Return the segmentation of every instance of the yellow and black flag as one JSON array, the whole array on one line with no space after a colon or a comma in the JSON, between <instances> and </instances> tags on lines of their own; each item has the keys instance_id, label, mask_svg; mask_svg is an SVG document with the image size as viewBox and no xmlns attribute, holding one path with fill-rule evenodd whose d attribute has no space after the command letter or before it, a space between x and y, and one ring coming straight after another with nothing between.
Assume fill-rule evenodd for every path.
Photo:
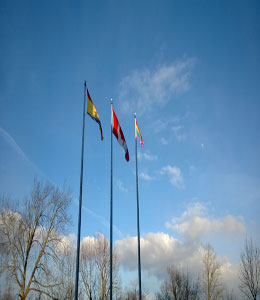
<instances>
[{"instance_id":1,"label":"yellow and black flag","mask_svg":"<svg viewBox=\"0 0 260 300\"><path fill-rule=\"evenodd\" d=\"M96 121L99 125L99 127L101 134L101 140L103 140L103 136L101 122L99 116L95 107L93 103L89 93L87 89L88 104L87 105L87 112L92 119Z\"/></svg>"}]
</instances>

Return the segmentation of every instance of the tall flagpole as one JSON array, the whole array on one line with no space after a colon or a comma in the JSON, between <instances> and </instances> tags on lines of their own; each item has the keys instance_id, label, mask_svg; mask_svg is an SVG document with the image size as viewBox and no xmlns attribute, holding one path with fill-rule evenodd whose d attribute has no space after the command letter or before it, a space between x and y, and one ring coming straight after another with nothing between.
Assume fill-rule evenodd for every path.
<instances>
[{"instance_id":1,"label":"tall flagpole","mask_svg":"<svg viewBox=\"0 0 260 300\"><path fill-rule=\"evenodd\" d=\"M112 137L113 133L113 126L112 119L113 121L112 112L113 114L112 107L112 97L111 100L111 184L110 189L111 193L110 194L110 300L112 300L113 294L113 167L112 169L113 163L113 149L112 145L113 141Z\"/></svg>"},{"instance_id":2,"label":"tall flagpole","mask_svg":"<svg viewBox=\"0 0 260 300\"><path fill-rule=\"evenodd\" d=\"M79 267L80 249L80 245L81 225L81 219L82 199L82 189L83 175L83 171L84 151L84 142L85 122L85 113L86 93L86 82L85 80L84 87L84 96L83 115L83 121L82 136L82 140L81 159L81 166L80 185L79 205L78 222L78 227L77 246L76 266L75 289L75 295L74 299L77 300L78 298L78 291L79 271Z\"/></svg>"},{"instance_id":3,"label":"tall flagpole","mask_svg":"<svg viewBox=\"0 0 260 300\"><path fill-rule=\"evenodd\" d=\"M136 113L134 114L135 122L135 147L136 165L136 187L137 205L137 224L138 242L138 271L139 289L139 300L143 299L142 298L141 279L141 264L140 245L140 235L139 216L139 202L138 183L138 173L137 154L137 143L136 124Z\"/></svg>"}]
</instances>

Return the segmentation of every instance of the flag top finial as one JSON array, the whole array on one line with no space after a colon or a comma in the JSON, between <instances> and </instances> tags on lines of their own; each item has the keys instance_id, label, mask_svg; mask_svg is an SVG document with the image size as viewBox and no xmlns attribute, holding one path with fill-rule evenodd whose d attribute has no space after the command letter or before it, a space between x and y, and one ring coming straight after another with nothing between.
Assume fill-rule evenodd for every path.
<instances>
[{"instance_id":1,"label":"flag top finial","mask_svg":"<svg viewBox=\"0 0 260 300\"><path fill-rule=\"evenodd\" d=\"M112 97L110 100L111 100L111 105L113 102Z\"/></svg>"},{"instance_id":2,"label":"flag top finial","mask_svg":"<svg viewBox=\"0 0 260 300\"><path fill-rule=\"evenodd\" d=\"M134 113L134 118L136 118L136 113Z\"/></svg>"},{"instance_id":3,"label":"flag top finial","mask_svg":"<svg viewBox=\"0 0 260 300\"><path fill-rule=\"evenodd\" d=\"M84 86L86 87L86 79L84 82Z\"/></svg>"}]
</instances>

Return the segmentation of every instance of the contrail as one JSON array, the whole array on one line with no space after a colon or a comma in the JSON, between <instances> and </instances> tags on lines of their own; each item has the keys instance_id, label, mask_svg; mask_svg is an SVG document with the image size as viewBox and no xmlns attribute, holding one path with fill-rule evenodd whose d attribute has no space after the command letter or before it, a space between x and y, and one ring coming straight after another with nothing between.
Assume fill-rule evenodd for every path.
<instances>
[{"instance_id":1,"label":"contrail","mask_svg":"<svg viewBox=\"0 0 260 300\"><path fill-rule=\"evenodd\" d=\"M28 163L29 163L36 172L40 175L45 178L50 182L52 182L27 156L11 135L6 131L2 128L0 126L0 135L11 148L21 157ZM105 218L100 215L97 214L93 211L83 206L83 210L87 212L89 214L106 228L109 229L109 223ZM115 232L121 239L124 237L121 231L115 226L113 226ZM74 202L78 204L78 202L74 198Z\"/></svg>"},{"instance_id":2,"label":"contrail","mask_svg":"<svg viewBox=\"0 0 260 300\"><path fill-rule=\"evenodd\" d=\"M12 136L9 135L4 129L0 127L0 136L2 136L7 143L11 146L13 150L17 153L24 159L31 164L33 164L32 163L25 154L15 141Z\"/></svg>"},{"instance_id":3,"label":"contrail","mask_svg":"<svg viewBox=\"0 0 260 300\"><path fill-rule=\"evenodd\" d=\"M0 136L3 137L4 140L14 151L28 163L29 163L34 170L35 171L40 175L50 181L48 177L29 159L21 148L16 142L12 136L6 131L2 128L0 126Z\"/></svg>"},{"instance_id":4,"label":"contrail","mask_svg":"<svg viewBox=\"0 0 260 300\"><path fill-rule=\"evenodd\" d=\"M102 216L87 208L83 205L82 207L84 211L90 215L100 223L101 223L108 231L110 227L110 223ZM120 239L123 239L124 237L123 233L114 225L113 224L113 229L114 231ZM74 203L77 203L78 205L78 200L74 199L73 198Z\"/></svg>"}]
</instances>

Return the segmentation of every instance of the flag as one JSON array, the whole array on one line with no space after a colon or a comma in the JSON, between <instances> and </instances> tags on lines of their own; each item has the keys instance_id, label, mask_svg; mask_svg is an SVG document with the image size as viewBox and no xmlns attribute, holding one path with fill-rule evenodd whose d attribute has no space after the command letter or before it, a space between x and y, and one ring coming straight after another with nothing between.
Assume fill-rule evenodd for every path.
<instances>
[{"instance_id":1,"label":"flag","mask_svg":"<svg viewBox=\"0 0 260 300\"><path fill-rule=\"evenodd\" d=\"M99 116L95 107L93 103L89 93L87 89L88 104L87 102L87 112L89 116L99 124L99 127L101 135L101 140L103 140L103 136L101 122Z\"/></svg>"},{"instance_id":2,"label":"flag","mask_svg":"<svg viewBox=\"0 0 260 300\"><path fill-rule=\"evenodd\" d=\"M136 119L135 120L135 127L136 137L138 138L139 142L141 145L142 148L144 145L143 139L138 126Z\"/></svg>"},{"instance_id":3,"label":"flag","mask_svg":"<svg viewBox=\"0 0 260 300\"><path fill-rule=\"evenodd\" d=\"M112 107L112 121L111 119L112 125L111 123L112 127L113 133L115 136L119 144L124 148L125 152L125 158L128 163L129 159L129 154L127 145L125 140L124 135L121 128L116 115Z\"/></svg>"}]
</instances>

